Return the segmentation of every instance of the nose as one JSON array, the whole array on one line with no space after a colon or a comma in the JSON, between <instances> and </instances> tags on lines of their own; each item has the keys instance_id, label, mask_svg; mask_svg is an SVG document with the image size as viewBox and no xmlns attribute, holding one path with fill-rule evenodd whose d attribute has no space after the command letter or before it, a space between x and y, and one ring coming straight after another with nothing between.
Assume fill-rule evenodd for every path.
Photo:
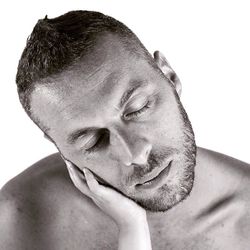
<instances>
[{"instance_id":1,"label":"nose","mask_svg":"<svg viewBox=\"0 0 250 250\"><path fill-rule=\"evenodd\" d=\"M112 150L114 155L113 157L117 157L121 161L122 161L124 165L129 166L133 164L142 165L147 164L149 155L151 151L152 147L152 146L146 138L135 133L130 132L128 131L124 131L120 129L116 129L110 132L110 145L112 146Z\"/></svg>"},{"instance_id":2,"label":"nose","mask_svg":"<svg viewBox=\"0 0 250 250\"><path fill-rule=\"evenodd\" d=\"M142 140L141 142L135 142L136 146L133 151L131 160L127 165L135 164L142 165L147 164L148 160L148 157L152 147L146 140Z\"/></svg>"}]
</instances>

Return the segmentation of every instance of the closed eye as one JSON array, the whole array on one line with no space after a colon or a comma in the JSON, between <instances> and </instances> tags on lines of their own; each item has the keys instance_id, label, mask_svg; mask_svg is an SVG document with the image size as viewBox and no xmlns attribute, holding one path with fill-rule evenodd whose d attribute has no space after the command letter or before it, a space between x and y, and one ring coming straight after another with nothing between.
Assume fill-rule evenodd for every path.
<instances>
[{"instance_id":1,"label":"closed eye","mask_svg":"<svg viewBox=\"0 0 250 250\"><path fill-rule=\"evenodd\" d=\"M152 101L147 101L145 105L141 108L135 111L127 113L123 115L124 119L127 120L132 119L138 117L144 113L151 107Z\"/></svg>"},{"instance_id":2,"label":"closed eye","mask_svg":"<svg viewBox=\"0 0 250 250\"><path fill-rule=\"evenodd\" d=\"M86 149L85 147L85 151L88 153L90 153L99 149L105 145L109 143L109 133L107 129L102 129L98 134L96 139L95 140L92 144L91 147L90 147Z\"/></svg>"}]
</instances>

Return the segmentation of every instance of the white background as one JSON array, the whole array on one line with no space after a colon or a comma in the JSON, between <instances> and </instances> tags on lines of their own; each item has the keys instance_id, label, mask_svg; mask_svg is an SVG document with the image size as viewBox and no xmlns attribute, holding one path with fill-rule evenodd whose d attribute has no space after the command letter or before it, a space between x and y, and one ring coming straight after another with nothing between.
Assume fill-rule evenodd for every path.
<instances>
[{"instance_id":1,"label":"white background","mask_svg":"<svg viewBox=\"0 0 250 250\"><path fill-rule=\"evenodd\" d=\"M250 116L249 112L250 102L250 12L249 1L236 0L232 1L179 0L145 1L128 0L124 1L113 0L65 1L26 1L21 1L1 1L0 30L0 56L0 85L1 89L0 93L1 121L0 125L1 141L1 156L0 187L10 179L38 160L56 151L55 147L43 138L42 132L31 122L22 109L16 92L15 79L17 64L25 44L26 40L37 20L47 15L51 18L71 10L82 9L99 11L112 16L123 22L135 32L149 50L151 52L158 49L163 52L181 79L183 86L182 101L195 130L197 145L227 154L250 163L250 131Z\"/></svg>"}]
</instances>

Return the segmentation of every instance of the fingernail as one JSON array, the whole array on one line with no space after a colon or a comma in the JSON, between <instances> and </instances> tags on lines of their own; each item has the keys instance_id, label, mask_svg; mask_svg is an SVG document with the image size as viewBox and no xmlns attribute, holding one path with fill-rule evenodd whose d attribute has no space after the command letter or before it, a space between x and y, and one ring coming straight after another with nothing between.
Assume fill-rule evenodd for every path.
<instances>
[{"instance_id":1,"label":"fingernail","mask_svg":"<svg viewBox=\"0 0 250 250\"><path fill-rule=\"evenodd\" d=\"M85 168L83 168L84 175L90 178L93 177L94 177L92 173L89 169Z\"/></svg>"},{"instance_id":2,"label":"fingernail","mask_svg":"<svg viewBox=\"0 0 250 250\"><path fill-rule=\"evenodd\" d=\"M71 169L72 171L72 167L71 164L70 164L66 161L65 160L66 165L70 171Z\"/></svg>"}]
</instances>

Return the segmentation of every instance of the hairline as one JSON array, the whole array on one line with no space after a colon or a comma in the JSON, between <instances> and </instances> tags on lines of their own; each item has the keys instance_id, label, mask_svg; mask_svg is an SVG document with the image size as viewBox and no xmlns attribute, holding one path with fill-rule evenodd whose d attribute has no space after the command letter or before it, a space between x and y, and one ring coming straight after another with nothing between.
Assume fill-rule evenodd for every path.
<instances>
[{"instance_id":1,"label":"hairline","mask_svg":"<svg viewBox=\"0 0 250 250\"><path fill-rule=\"evenodd\" d=\"M148 62L150 66L151 66L158 71L160 71L156 65L151 55L134 33L131 33L132 39L134 41L128 41L129 37L127 32L122 35L123 33L115 34L111 31L103 31L98 33L98 37L94 46L91 48L84 54L79 57L74 59L71 63L64 68L53 74L51 74L46 77L37 80L32 83L26 90L19 93L19 98L24 107L25 111L31 119L48 137L52 139L49 135L50 128L44 125L32 110L31 103L31 97L33 92L40 86L44 86L50 82L56 82L65 72L77 70L78 66L85 60L87 56L93 52L99 45L100 40L105 36L110 35L110 34L118 37L119 40L129 54L132 54L138 57L141 57ZM24 96L24 98L21 97Z\"/></svg>"}]
</instances>

